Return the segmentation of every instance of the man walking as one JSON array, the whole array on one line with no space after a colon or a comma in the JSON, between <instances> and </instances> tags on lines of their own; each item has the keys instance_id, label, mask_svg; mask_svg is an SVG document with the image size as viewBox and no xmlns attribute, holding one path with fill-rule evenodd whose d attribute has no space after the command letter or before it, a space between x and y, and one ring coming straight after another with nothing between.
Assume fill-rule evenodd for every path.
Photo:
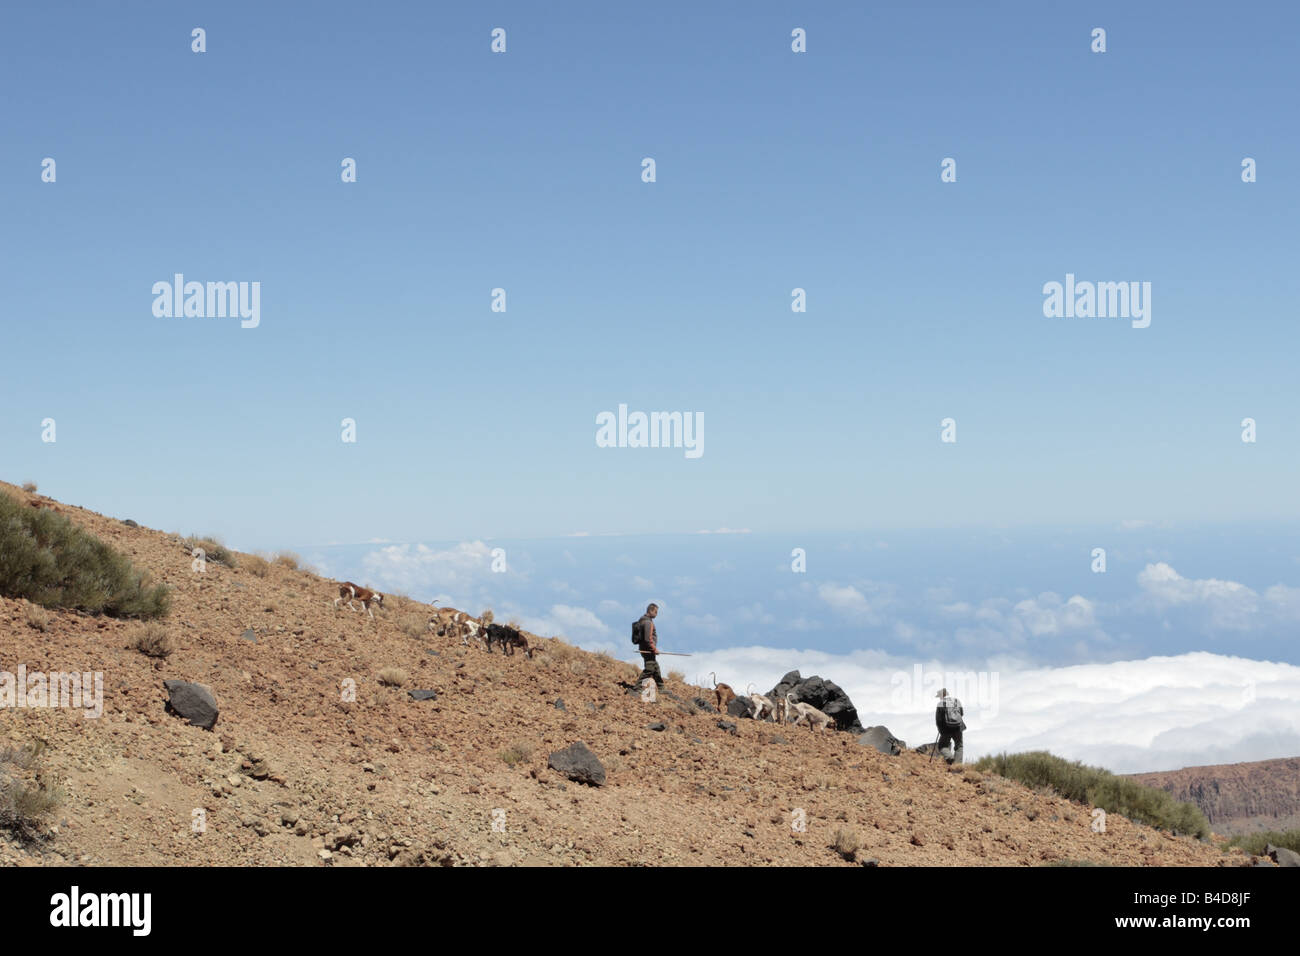
<instances>
[{"instance_id":1,"label":"man walking","mask_svg":"<svg viewBox=\"0 0 1300 956\"><path fill-rule=\"evenodd\" d=\"M653 678L660 689L665 685L656 657L658 652L657 643L657 633L653 622L658 612L658 604L650 603L647 608L646 612L636 623L639 651L645 663L643 670L637 679L638 686L647 678Z\"/></svg>"},{"instance_id":2,"label":"man walking","mask_svg":"<svg viewBox=\"0 0 1300 956\"><path fill-rule=\"evenodd\" d=\"M936 693L936 697L941 698L936 710L936 725L939 732L938 749L948 764L961 763L963 755L963 740L962 733L966 728L963 716L963 710L960 700L950 695L945 687ZM949 751L949 743L955 746Z\"/></svg>"}]
</instances>

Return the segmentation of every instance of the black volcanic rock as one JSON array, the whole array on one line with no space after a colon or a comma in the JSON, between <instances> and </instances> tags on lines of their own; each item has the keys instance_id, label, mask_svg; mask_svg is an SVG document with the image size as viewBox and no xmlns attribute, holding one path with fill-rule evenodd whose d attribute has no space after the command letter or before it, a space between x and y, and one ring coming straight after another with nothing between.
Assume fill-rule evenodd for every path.
<instances>
[{"instance_id":1,"label":"black volcanic rock","mask_svg":"<svg viewBox=\"0 0 1300 956\"><path fill-rule=\"evenodd\" d=\"M788 672L767 695L775 701L791 693L797 701L808 703L822 711L834 721L836 729L859 734L864 733L856 709L847 694L837 684L816 676L802 679L799 670Z\"/></svg>"}]
</instances>

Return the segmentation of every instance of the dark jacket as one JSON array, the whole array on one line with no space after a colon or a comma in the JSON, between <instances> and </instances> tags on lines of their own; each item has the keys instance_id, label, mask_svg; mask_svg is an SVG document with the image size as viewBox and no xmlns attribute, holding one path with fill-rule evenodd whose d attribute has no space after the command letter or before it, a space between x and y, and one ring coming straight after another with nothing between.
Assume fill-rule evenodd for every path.
<instances>
[{"instance_id":1,"label":"dark jacket","mask_svg":"<svg viewBox=\"0 0 1300 956\"><path fill-rule=\"evenodd\" d=\"M944 702L948 700L955 700L959 716L959 724L954 726L958 729L963 730L967 729L964 720L964 710L959 699L950 696L942 699L936 708L936 727L941 732L952 729L953 725L948 724L945 719L945 709Z\"/></svg>"},{"instance_id":2,"label":"dark jacket","mask_svg":"<svg viewBox=\"0 0 1300 956\"><path fill-rule=\"evenodd\" d=\"M649 654L657 653L657 634L653 619L647 613L638 620L641 638L639 645L640 653Z\"/></svg>"}]
</instances>

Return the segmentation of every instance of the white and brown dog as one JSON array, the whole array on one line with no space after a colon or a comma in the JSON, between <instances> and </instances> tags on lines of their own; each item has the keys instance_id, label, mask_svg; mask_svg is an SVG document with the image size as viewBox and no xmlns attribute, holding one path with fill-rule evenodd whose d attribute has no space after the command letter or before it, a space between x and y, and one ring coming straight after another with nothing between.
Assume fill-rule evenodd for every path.
<instances>
[{"instance_id":1,"label":"white and brown dog","mask_svg":"<svg viewBox=\"0 0 1300 956\"><path fill-rule=\"evenodd\" d=\"M804 702L797 701L789 691L785 696L786 704L786 717L791 713L797 714L794 721L795 726L804 721L811 732L815 722L819 729L835 729L834 719L812 705Z\"/></svg>"},{"instance_id":2,"label":"white and brown dog","mask_svg":"<svg viewBox=\"0 0 1300 956\"><path fill-rule=\"evenodd\" d=\"M335 610L341 601L346 601L350 611L357 611L353 604L354 600L359 601L373 620L374 616L371 606L376 605L383 607L383 598L382 594L355 584L351 582L343 582L339 587L339 597L334 599Z\"/></svg>"}]
</instances>

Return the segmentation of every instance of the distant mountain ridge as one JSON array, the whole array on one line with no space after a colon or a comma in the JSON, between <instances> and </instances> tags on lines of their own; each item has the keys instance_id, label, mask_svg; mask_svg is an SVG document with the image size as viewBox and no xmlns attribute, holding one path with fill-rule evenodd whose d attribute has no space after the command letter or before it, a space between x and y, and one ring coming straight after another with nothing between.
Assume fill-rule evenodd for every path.
<instances>
[{"instance_id":1,"label":"distant mountain ridge","mask_svg":"<svg viewBox=\"0 0 1300 956\"><path fill-rule=\"evenodd\" d=\"M1300 827L1300 756L1252 762L1184 768L1180 770L1127 775L1143 784L1164 789L1179 800L1191 802L1200 808L1217 832L1234 835L1263 830L1282 830Z\"/></svg>"}]
</instances>

